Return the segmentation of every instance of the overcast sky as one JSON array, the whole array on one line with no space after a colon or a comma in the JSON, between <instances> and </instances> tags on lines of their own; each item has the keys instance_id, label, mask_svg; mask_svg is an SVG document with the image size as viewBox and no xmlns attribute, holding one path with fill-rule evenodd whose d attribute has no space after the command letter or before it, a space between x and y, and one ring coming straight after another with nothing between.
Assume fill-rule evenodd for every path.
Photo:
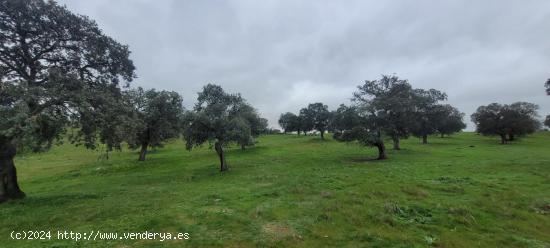
<instances>
[{"instance_id":1,"label":"overcast sky","mask_svg":"<svg viewBox=\"0 0 550 248\"><path fill-rule=\"evenodd\" d=\"M105 33L121 43L129 45L138 76L133 85L138 86L176 91L183 95L185 107L190 108L196 100L197 94L206 83L218 83L228 92L239 92L269 120L271 126L278 127L277 120L281 112L297 112L309 103L324 102L332 111L341 103L348 103L357 86L365 80L375 80L382 74L395 74L409 81L416 88L434 88L446 92L449 98L448 102L465 112L469 130L474 129L469 116L479 106L493 102L510 103L517 101L527 101L539 104L541 117L550 114L550 96L545 96L544 83L550 75L550 1L546 0L424 1L350 1L246 0L241 1L191 0L159 0L155 1L133 0L61 0L71 10L95 19Z\"/></svg>"}]
</instances>

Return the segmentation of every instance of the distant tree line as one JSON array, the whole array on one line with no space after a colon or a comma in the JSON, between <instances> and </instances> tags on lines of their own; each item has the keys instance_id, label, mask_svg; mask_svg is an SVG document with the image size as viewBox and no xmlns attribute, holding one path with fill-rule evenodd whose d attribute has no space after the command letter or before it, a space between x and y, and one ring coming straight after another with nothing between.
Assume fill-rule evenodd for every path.
<instances>
[{"instance_id":1,"label":"distant tree line","mask_svg":"<svg viewBox=\"0 0 550 248\"><path fill-rule=\"evenodd\" d=\"M313 130L320 132L322 138L326 131L334 131L334 138L345 141L358 140L364 144L378 147L380 160L385 158L385 146L383 142L384 135L392 139L394 149L400 150L400 139L405 139L412 135L422 138L423 143L427 143L428 136L437 133L442 136L451 134L459 131L466 127L463 121L464 114L448 104L438 103L447 99L446 94L434 89L426 90L413 88L406 80L400 79L394 75L383 75L379 80L367 81L358 87L358 91L353 94L353 106L347 106L343 104L334 111L329 111L327 106L321 103L314 103L300 110L298 115L289 112L281 114L279 123L285 132L307 132Z\"/></svg>"},{"instance_id":2,"label":"distant tree line","mask_svg":"<svg viewBox=\"0 0 550 248\"><path fill-rule=\"evenodd\" d=\"M321 133L321 139L326 130L334 133L334 139L342 141L356 141L364 145L377 147L379 152L378 160L387 158L385 150L384 138L388 137L393 142L393 149L401 150L400 140L413 136L421 138L423 144L427 144L429 135L438 134L442 137L458 132L466 127L463 119L465 115L452 105L440 103L447 99L447 94L434 89L414 89L406 80L400 79L394 75L382 75L381 79L364 82L353 95L351 107L342 104L334 111L329 111L327 106L321 103L314 103L300 110L298 115L288 112L281 114L278 121L285 133L291 132L304 133L315 130ZM500 136L502 145L538 130L542 127L537 114L538 106L534 104L525 102L517 102L509 105L494 103L484 106L480 106L471 117L472 122L476 125L476 132L488 136ZM543 121L546 126L550 127L550 115ZM550 78L545 85L550 95Z\"/></svg>"},{"instance_id":3,"label":"distant tree line","mask_svg":"<svg viewBox=\"0 0 550 248\"><path fill-rule=\"evenodd\" d=\"M331 113L328 109L328 106L321 103L312 103L307 107L300 110L298 115L288 112L281 115L278 122L283 129L284 133L296 131L300 136L300 133L304 133L304 135L308 132L315 130L319 131L323 140L324 138L324 133L328 131L331 119Z\"/></svg>"}]
</instances>

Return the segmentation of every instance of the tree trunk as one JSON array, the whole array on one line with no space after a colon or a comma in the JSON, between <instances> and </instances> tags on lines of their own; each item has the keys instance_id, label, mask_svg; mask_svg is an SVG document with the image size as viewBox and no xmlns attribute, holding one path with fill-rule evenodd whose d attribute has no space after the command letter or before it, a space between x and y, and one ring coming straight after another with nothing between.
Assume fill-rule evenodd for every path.
<instances>
[{"instance_id":1,"label":"tree trunk","mask_svg":"<svg viewBox=\"0 0 550 248\"><path fill-rule=\"evenodd\" d=\"M515 138L514 134L510 134L508 135L509 137L508 141L509 140L510 141L514 141L515 139Z\"/></svg>"},{"instance_id":2,"label":"tree trunk","mask_svg":"<svg viewBox=\"0 0 550 248\"><path fill-rule=\"evenodd\" d=\"M140 154L138 161L145 161L146 155L147 153L148 143L142 143Z\"/></svg>"},{"instance_id":3,"label":"tree trunk","mask_svg":"<svg viewBox=\"0 0 550 248\"><path fill-rule=\"evenodd\" d=\"M221 172L229 170L228 169L228 168L225 157L225 154L222 147L222 142L218 141L215 144L215 149L219 157L220 161L220 170Z\"/></svg>"},{"instance_id":4,"label":"tree trunk","mask_svg":"<svg viewBox=\"0 0 550 248\"><path fill-rule=\"evenodd\" d=\"M241 148L244 152L245 148L245 145L243 144L241 144Z\"/></svg>"},{"instance_id":5,"label":"tree trunk","mask_svg":"<svg viewBox=\"0 0 550 248\"><path fill-rule=\"evenodd\" d=\"M423 144L427 144L428 143L427 140L427 136L425 133L422 137L422 142Z\"/></svg>"},{"instance_id":6,"label":"tree trunk","mask_svg":"<svg viewBox=\"0 0 550 248\"><path fill-rule=\"evenodd\" d=\"M21 190L18 184L16 170L13 159L16 154L16 148L12 144L7 143L3 144L0 144L0 202L3 202L9 199L20 199L25 197L25 193L21 191Z\"/></svg>"},{"instance_id":7,"label":"tree trunk","mask_svg":"<svg viewBox=\"0 0 550 248\"><path fill-rule=\"evenodd\" d=\"M298 136L300 136L300 130L298 130L297 133Z\"/></svg>"},{"instance_id":8,"label":"tree trunk","mask_svg":"<svg viewBox=\"0 0 550 248\"><path fill-rule=\"evenodd\" d=\"M501 139L501 144L507 144L507 142L506 135L504 134L502 134L500 135Z\"/></svg>"},{"instance_id":9,"label":"tree trunk","mask_svg":"<svg viewBox=\"0 0 550 248\"><path fill-rule=\"evenodd\" d=\"M440 136L442 138L444 138L444 134L442 132Z\"/></svg>"},{"instance_id":10,"label":"tree trunk","mask_svg":"<svg viewBox=\"0 0 550 248\"><path fill-rule=\"evenodd\" d=\"M385 146L383 142L382 141L375 144L375 145L378 149L379 155L377 159L380 160L382 160L387 159Z\"/></svg>"},{"instance_id":11,"label":"tree trunk","mask_svg":"<svg viewBox=\"0 0 550 248\"><path fill-rule=\"evenodd\" d=\"M324 130L322 130L320 131L321 139L325 140L324 139Z\"/></svg>"},{"instance_id":12,"label":"tree trunk","mask_svg":"<svg viewBox=\"0 0 550 248\"><path fill-rule=\"evenodd\" d=\"M400 141L399 137L395 136L393 138L392 136L393 144L393 149L396 150L400 150Z\"/></svg>"}]
</instances>

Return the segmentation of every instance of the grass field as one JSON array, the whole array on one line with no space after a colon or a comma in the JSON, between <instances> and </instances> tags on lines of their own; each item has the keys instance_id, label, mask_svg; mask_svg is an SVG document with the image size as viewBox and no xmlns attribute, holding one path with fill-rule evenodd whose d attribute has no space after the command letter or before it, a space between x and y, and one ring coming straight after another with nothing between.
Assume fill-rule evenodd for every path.
<instances>
[{"instance_id":1,"label":"grass field","mask_svg":"<svg viewBox=\"0 0 550 248\"><path fill-rule=\"evenodd\" d=\"M137 162L137 152L127 151L112 154L109 160L99 159L99 153L67 145L56 147L48 153L23 155L16 158L21 186L28 196L23 200L0 204L0 247L7 247L193 247L197 246L230 247L499 247L550 247L550 132L543 132L507 145L499 145L499 139L464 133L447 138L430 137L428 145L423 145L415 138L404 140L401 151L388 150L389 159L384 161L368 160L376 156L376 149L309 136L275 135L261 137L257 146L244 151L234 148L228 151L229 172L219 173L217 154L206 147L188 152L181 141L176 141L164 148L151 152L146 162ZM190 240L164 241L153 240L57 241L57 230L80 232L189 232ZM52 240L12 240L9 233L14 230L52 230Z\"/></svg>"}]
</instances>

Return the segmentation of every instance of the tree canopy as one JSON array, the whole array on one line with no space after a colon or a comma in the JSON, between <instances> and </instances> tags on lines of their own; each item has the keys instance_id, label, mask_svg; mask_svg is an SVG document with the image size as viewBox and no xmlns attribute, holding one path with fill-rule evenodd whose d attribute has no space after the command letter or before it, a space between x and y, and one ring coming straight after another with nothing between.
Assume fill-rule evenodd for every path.
<instances>
[{"instance_id":1,"label":"tree canopy","mask_svg":"<svg viewBox=\"0 0 550 248\"><path fill-rule=\"evenodd\" d=\"M415 109L414 114L414 123L411 129L412 134L422 138L422 142L426 145L428 135L436 133L438 125L445 117L445 107L437 104L440 101L446 100L447 96L446 94L440 91L433 89L426 90L422 89L414 89L414 96Z\"/></svg>"},{"instance_id":2,"label":"tree canopy","mask_svg":"<svg viewBox=\"0 0 550 248\"><path fill-rule=\"evenodd\" d=\"M315 116L311 113L310 113L308 108L301 108L298 117L299 123L299 130L303 131L304 133L304 135L308 132L312 131L314 128L314 121L313 116Z\"/></svg>"},{"instance_id":3,"label":"tree canopy","mask_svg":"<svg viewBox=\"0 0 550 248\"><path fill-rule=\"evenodd\" d=\"M284 131L285 133L299 130L299 126L300 124L296 115L290 112L287 112L280 115L278 122L281 127Z\"/></svg>"},{"instance_id":4,"label":"tree canopy","mask_svg":"<svg viewBox=\"0 0 550 248\"><path fill-rule=\"evenodd\" d=\"M183 124L183 117L184 109L182 103L182 98L177 92L159 91L152 89L145 91L140 87L136 89L127 91L125 96L129 98L132 105L135 119L134 120L136 124L135 131L127 141L130 148L134 149L141 148L139 160L144 162L148 147L154 148L157 147L162 147L167 140L178 137Z\"/></svg>"},{"instance_id":5,"label":"tree canopy","mask_svg":"<svg viewBox=\"0 0 550 248\"><path fill-rule=\"evenodd\" d=\"M197 102L194 107L194 111L186 113L185 122L184 138L186 142L186 147L189 151L194 147L199 146L206 142L213 143L220 160L220 171L226 171L228 168L225 155L223 148L231 143L236 143L242 146L244 144L249 145L254 136L259 134L265 127L266 121L258 116L256 110L252 107L238 94L230 94L225 92L220 86L208 83L198 95ZM253 123L257 120L257 124Z\"/></svg>"},{"instance_id":6,"label":"tree canopy","mask_svg":"<svg viewBox=\"0 0 550 248\"><path fill-rule=\"evenodd\" d=\"M537 118L537 112L538 106L534 104L525 102L517 102L509 105L505 104L492 103L486 106L480 106L477 110L471 117L472 121L476 124L476 131L481 134L490 136L497 135L501 137L501 143L506 144L508 140L514 140L516 136L522 136L534 132L539 128L540 124Z\"/></svg>"},{"instance_id":7,"label":"tree canopy","mask_svg":"<svg viewBox=\"0 0 550 248\"><path fill-rule=\"evenodd\" d=\"M102 33L95 22L84 16L76 15L53 1L32 0L12 1L2 0L0 4L0 113L0 156L4 156L0 159L0 201L24 197L17 183L16 171L13 161L17 148L28 147L35 151L48 149L54 140L59 139L67 126L76 126L81 128L72 136L74 142L81 142L90 148L94 148L98 137L107 142L119 142L117 138L108 137L115 128L103 133L101 128L108 127L110 119L105 109L116 104L121 94L119 84L133 80L135 67L129 58L130 52L127 46L122 45Z\"/></svg>"},{"instance_id":8,"label":"tree canopy","mask_svg":"<svg viewBox=\"0 0 550 248\"><path fill-rule=\"evenodd\" d=\"M267 119L261 118L256 109L255 110L251 105L244 103L239 104L237 109L235 111L241 118L235 118L231 124L231 136L232 136L231 140L235 140L241 147L244 151L246 146L252 146L255 144L255 140L258 136L266 131L268 124Z\"/></svg>"},{"instance_id":9,"label":"tree canopy","mask_svg":"<svg viewBox=\"0 0 550 248\"><path fill-rule=\"evenodd\" d=\"M324 139L324 134L329 128L329 123L331 118L331 114L329 110L328 111L328 106L321 103L313 103L309 104L307 108L304 108L301 112L302 117L303 115L303 120L306 120L307 129L311 130L314 129L320 132L321 139Z\"/></svg>"},{"instance_id":10,"label":"tree canopy","mask_svg":"<svg viewBox=\"0 0 550 248\"><path fill-rule=\"evenodd\" d=\"M436 109L438 113L435 125L435 128L439 134L443 137L445 135L450 135L454 133L458 132L466 128L466 124L463 121L464 113L461 112L456 108L448 104L438 105Z\"/></svg>"},{"instance_id":11,"label":"tree canopy","mask_svg":"<svg viewBox=\"0 0 550 248\"><path fill-rule=\"evenodd\" d=\"M375 113L369 112L368 108L364 108L359 106L354 106L348 107L342 104L341 104L337 111L338 112L338 121L333 123L334 133L333 138L339 141L346 142L356 141L365 146L374 146L378 148L378 159L382 160L387 158L386 152L381 129L377 124L377 118Z\"/></svg>"},{"instance_id":12,"label":"tree canopy","mask_svg":"<svg viewBox=\"0 0 550 248\"><path fill-rule=\"evenodd\" d=\"M357 126L361 125L362 118L358 115L358 111L356 106L348 106L341 104L336 110L332 112L331 117L330 126L330 130L336 133L339 133L345 130L350 130Z\"/></svg>"},{"instance_id":13,"label":"tree canopy","mask_svg":"<svg viewBox=\"0 0 550 248\"><path fill-rule=\"evenodd\" d=\"M369 111L375 113L373 121L377 123L386 134L392 138L396 150L400 149L400 139L409 137L410 127L414 116L415 98L413 97L414 92L407 80L400 79L394 75L382 75L382 79L372 80L373 81L366 80L363 85L358 86L358 91L354 93L355 100L366 103Z\"/></svg>"}]
</instances>

